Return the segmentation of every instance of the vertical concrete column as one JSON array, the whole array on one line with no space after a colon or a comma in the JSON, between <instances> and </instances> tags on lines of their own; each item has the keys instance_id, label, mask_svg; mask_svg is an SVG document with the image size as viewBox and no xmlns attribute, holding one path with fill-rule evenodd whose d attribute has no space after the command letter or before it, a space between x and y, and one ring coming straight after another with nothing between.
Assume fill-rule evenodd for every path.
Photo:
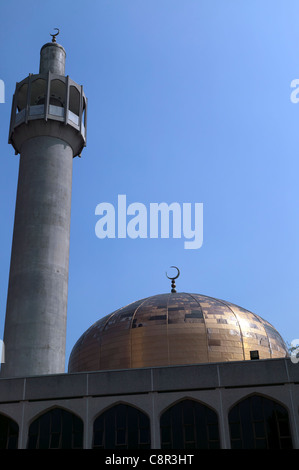
<instances>
[{"instance_id":1,"label":"vertical concrete column","mask_svg":"<svg viewBox=\"0 0 299 470\"><path fill-rule=\"evenodd\" d=\"M160 422L159 417L157 414L157 392L151 392L150 397L151 395L151 413L150 417L151 433L151 448L154 449L159 449L161 445L160 442Z\"/></svg>"},{"instance_id":2,"label":"vertical concrete column","mask_svg":"<svg viewBox=\"0 0 299 470\"><path fill-rule=\"evenodd\" d=\"M72 182L72 163L75 156L80 155L87 141L80 131L79 117L82 111L80 107L77 112L78 123L67 119L70 108L76 109L69 96L69 79L64 76L66 52L61 45L53 41L40 48L40 75L31 74L22 81L22 85L17 84L13 101L9 141L20 156L19 174L12 249L4 335L5 361L1 368L1 377L13 377L65 373L65 352L68 282L70 226ZM72 81L72 85L77 89L82 102L84 90ZM17 103L20 110L21 117L17 120Z\"/></svg>"},{"instance_id":3,"label":"vertical concrete column","mask_svg":"<svg viewBox=\"0 0 299 470\"><path fill-rule=\"evenodd\" d=\"M21 153L12 250L4 338L6 362L1 367L1 377L25 376L56 373L63 373L65 369L65 351L68 281L70 224L71 204L72 172L73 150L65 141L54 137L40 136L28 140L23 144Z\"/></svg>"},{"instance_id":4,"label":"vertical concrete column","mask_svg":"<svg viewBox=\"0 0 299 470\"><path fill-rule=\"evenodd\" d=\"M224 410L223 398L222 395L223 391L222 388L218 388L219 398L219 425L220 445L221 449L230 449L230 435L228 417L228 410Z\"/></svg>"}]
</instances>

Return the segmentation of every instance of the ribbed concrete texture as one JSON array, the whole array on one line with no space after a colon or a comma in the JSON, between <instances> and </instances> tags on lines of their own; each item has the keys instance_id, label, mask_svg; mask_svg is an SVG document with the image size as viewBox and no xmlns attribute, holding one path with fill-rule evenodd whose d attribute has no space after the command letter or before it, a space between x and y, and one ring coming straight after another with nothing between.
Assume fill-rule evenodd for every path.
<instances>
[{"instance_id":1,"label":"ribbed concrete texture","mask_svg":"<svg viewBox=\"0 0 299 470\"><path fill-rule=\"evenodd\" d=\"M20 161L19 176L8 295L4 336L5 352L5 362L1 369L1 377L12 377L65 372L65 345L68 285L69 247L73 153L70 145L58 138L44 136L30 139L23 143Z\"/></svg>"}]
</instances>

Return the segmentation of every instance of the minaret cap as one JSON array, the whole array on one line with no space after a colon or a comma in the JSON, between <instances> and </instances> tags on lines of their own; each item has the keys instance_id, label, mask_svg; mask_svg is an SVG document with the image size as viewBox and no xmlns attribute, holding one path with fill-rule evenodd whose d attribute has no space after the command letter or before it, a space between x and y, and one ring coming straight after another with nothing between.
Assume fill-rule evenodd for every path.
<instances>
[{"instance_id":1,"label":"minaret cap","mask_svg":"<svg viewBox=\"0 0 299 470\"><path fill-rule=\"evenodd\" d=\"M52 42L47 43L41 48L40 55L40 61L39 74L46 74L50 71L52 73L65 76L65 64L66 54L65 50L61 45L56 42L56 37L60 31L58 28L55 28L58 32L54 34L50 34L52 37Z\"/></svg>"}]
</instances>

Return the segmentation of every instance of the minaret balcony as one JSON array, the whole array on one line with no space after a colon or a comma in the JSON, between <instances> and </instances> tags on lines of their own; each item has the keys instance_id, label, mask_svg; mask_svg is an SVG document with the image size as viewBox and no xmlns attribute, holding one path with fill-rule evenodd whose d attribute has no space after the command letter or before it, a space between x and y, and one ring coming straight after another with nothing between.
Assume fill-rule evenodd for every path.
<instances>
[{"instance_id":1,"label":"minaret balcony","mask_svg":"<svg viewBox=\"0 0 299 470\"><path fill-rule=\"evenodd\" d=\"M39 120L48 121L58 121L62 123L66 126L70 126L81 136L82 142L82 147L86 146L87 103L87 99L84 93L83 88L67 76L62 76L49 72L46 74L31 74L26 78L17 84L13 100L9 136L9 141L15 148L17 154L20 150L13 144L17 141L14 137L15 132L19 132L17 128L23 124L27 124L31 121Z\"/></svg>"}]
</instances>

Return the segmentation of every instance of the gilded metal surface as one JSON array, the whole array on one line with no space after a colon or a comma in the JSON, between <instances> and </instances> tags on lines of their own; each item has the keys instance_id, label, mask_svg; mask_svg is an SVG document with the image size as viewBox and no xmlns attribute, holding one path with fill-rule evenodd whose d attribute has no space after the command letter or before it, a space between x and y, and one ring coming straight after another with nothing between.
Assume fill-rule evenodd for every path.
<instances>
[{"instance_id":1,"label":"gilded metal surface","mask_svg":"<svg viewBox=\"0 0 299 470\"><path fill-rule=\"evenodd\" d=\"M170 293L149 297L135 302L112 313L96 322L82 335L73 348L69 362L69 372L146 367L229 361L250 360L250 350L259 350L259 359L284 357L288 355L287 348L282 338L272 325L257 315L228 302L197 294L181 293Z\"/></svg>"}]
</instances>

